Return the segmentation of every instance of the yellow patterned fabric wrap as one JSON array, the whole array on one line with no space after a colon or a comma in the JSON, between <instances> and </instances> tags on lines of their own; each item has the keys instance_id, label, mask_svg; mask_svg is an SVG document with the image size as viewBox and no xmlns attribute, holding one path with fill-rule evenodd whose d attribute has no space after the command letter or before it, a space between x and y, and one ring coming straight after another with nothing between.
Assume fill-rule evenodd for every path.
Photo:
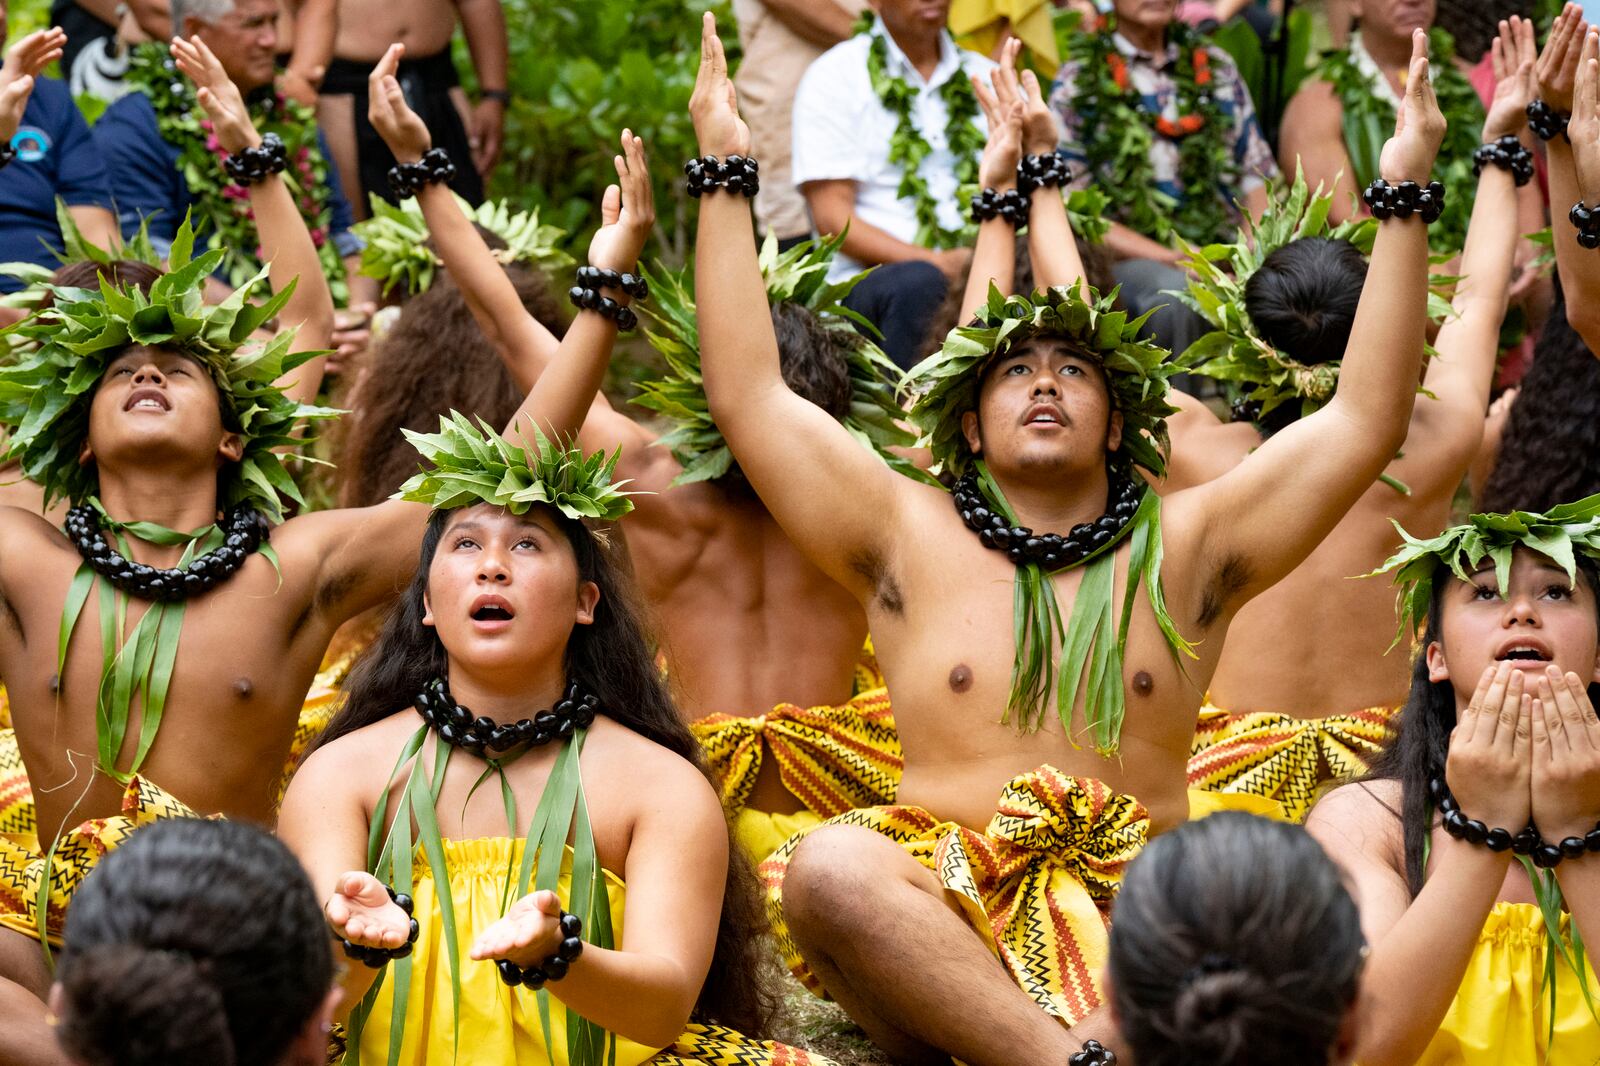
<instances>
[{"instance_id":1,"label":"yellow patterned fabric wrap","mask_svg":"<svg viewBox=\"0 0 1600 1066\"><path fill-rule=\"evenodd\" d=\"M1111 905L1125 868L1146 842L1150 820L1142 804L1094 779L1070 777L1049 765L1018 776L1004 789L985 833L940 820L921 807L887 806L855 810L829 820L824 826L859 826L887 836L938 877L944 888L958 897L968 922L985 937L1019 986L1046 1011L1072 1026L1102 1003L1100 976L1106 962ZM783 910L783 883L789 862L805 836L795 836L760 866L778 945L792 971L814 994L825 994L788 931Z\"/></svg>"},{"instance_id":2,"label":"yellow patterned fabric wrap","mask_svg":"<svg viewBox=\"0 0 1600 1066\"><path fill-rule=\"evenodd\" d=\"M37 824L31 789L13 729L0 729L0 835L27 842L30 847L35 846Z\"/></svg>"},{"instance_id":3,"label":"yellow patterned fabric wrap","mask_svg":"<svg viewBox=\"0 0 1600 1066\"><path fill-rule=\"evenodd\" d=\"M1362 774L1371 760L1397 735L1393 722L1397 708L1378 707L1306 721L1275 712L1230 713L1212 705L1208 697L1201 710L1188 764L1188 787L1214 792L1260 796L1279 801L1293 822L1302 822L1320 791L1336 783Z\"/></svg>"},{"instance_id":4,"label":"yellow patterned fabric wrap","mask_svg":"<svg viewBox=\"0 0 1600 1066\"><path fill-rule=\"evenodd\" d=\"M1534 904L1499 902L1490 913L1471 956L1457 994L1440 1027L1416 1066L1500 1066L1507 1063L1538 1063L1542 1066L1591 1066L1600 1059L1600 1030L1584 999L1577 975L1561 961L1557 963L1554 1000L1543 984L1546 933L1541 914ZM1592 960L1586 964L1588 987L1600 990ZM1553 1036L1550 1006L1554 1002ZM1563 929L1569 928L1569 919L1563 918Z\"/></svg>"},{"instance_id":5,"label":"yellow patterned fabric wrap","mask_svg":"<svg viewBox=\"0 0 1600 1066\"><path fill-rule=\"evenodd\" d=\"M859 695L873 690L885 688L886 682L878 663L872 638L868 635L854 669L852 695Z\"/></svg>"},{"instance_id":6,"label":"yellow patterned fabric wrap","mask_svg":"<svg viewBox=\"0 0 1600 1066\"><path fill-rule=\"evenodd\" d=\"M9 703L9 696L5 686L0 685L0 729L9 729L13 728Z\"/></svg>"},{"instance_id":7,"label":"yellow patterned fabric wrap","mask_svg":"<svg viewBox=\"0 0 1600 1066\"><path fill-rule=\"evenodd\" d=\"M948 18L949 29L962 46L985 55L993 55L1007 31L1022 39L1043 67L1053 72L1060 64L1051 15L1054 6L1044 0L953 0Z\"/></svg>"},{"instance_id":8,"label":"yellow patterned fabric wrap","mask_svg":"<svg viewBox=\"0 0 1600 1066\"><path fill-rule=\"evenodd\" d=\"M843 705L802 708L792 704L780 704L767 714L750 718L717 713L690 724L719 786L725 808L733 816L744 809L768 751L776 761L784 786L812 812L826 819L854 808L886 803L894 798L903 766L901 749L886 688L857 695Z\"/></svg>"},{"instance_id":9,"label":"yellow patterned fabric wrap","mask_svg":"<svg viewBox=\"0 0 1600 1066\"><path fill-rule=\"evenodd\" d=\"M51 945L59 944L72 894L106 853L125 842L136 829L161 819L197 816L194 811L158 786L137 775L131 779L124 793L121 815L88 820L63 834L51 863L46 929ZM39 936L36 905L47 860L37 847L26 847L11 838L0 836L0 925L35 939Z\"/></svg>"},{"instance_id":10,"label":"yellow patterned fabric wrap","mask_svg":"<svg viewBox=\"0 0 1600 1066\"><path fill-rule=\"evenodd\" d=\"M1293 822L1281 803L1276 800L1242 793L1235 794L1208 792L1191 788L1188 792L1188 818L1192 821L1225 811L1242 812L1282 822Z\"/></svg>"}]
</instances>

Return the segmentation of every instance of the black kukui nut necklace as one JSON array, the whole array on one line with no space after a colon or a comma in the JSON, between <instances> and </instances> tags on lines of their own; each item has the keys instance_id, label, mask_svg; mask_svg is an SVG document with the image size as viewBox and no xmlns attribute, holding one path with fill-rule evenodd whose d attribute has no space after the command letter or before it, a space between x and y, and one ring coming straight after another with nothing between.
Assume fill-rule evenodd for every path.
<instances>
[{"instance_id":1,"label":"black kukui nut necklace","mask_svg":"<svg viewBox=\"0 0 1600 1066\"><path fill-rule=\"evenodd\" d=\"M1053 533L1037 534L1026 526L1010 526L1003 515L993 510L982 495L975 472L967 472L953 489L953 501L964 523L977 534L985 547L1006 553L1015 565L1036 564L1048 572L1074 565L1115 540L1138 510L1143 494L1143 485L1132 476L1113 474L1108 511L1093 522L1079 524L1065 535Z\"/></svg>"},{"instance_id":2,"label":"black kukui nut necklace","mask_svg":"<svg viewBox=\"0 0 1600 1066\"><path fill-rule=\"evenodd\" d=\"M117 589L136 598L152 601L177 601L205 593L232 577L268 537L269 527L261 512L244 505L236 506L221 524L225 539L223 545L196 558L183 568L159 568L131 561L123 556L101 533L99 513L92 506L80 505L69 510L64 525L65 532L87 565Z\"/></svg>"},{"instance_id":3,"label":"black kukui nut necklace","mask_svg":"<svg viewBox=\"0 0 1600 1066\"><path fill-rule=\"evenodd\" d=\"M591 724L599 708L598 698L575 679L569 680L562 699L551 709L513 723L499 723L486 716L477 716L454 700L444 679L434 679L414 699L414 705L426 722L444 742L475 755L503 752L519 745L539 746L570 738L576 731Z\"/></svg>"}]
</instances>

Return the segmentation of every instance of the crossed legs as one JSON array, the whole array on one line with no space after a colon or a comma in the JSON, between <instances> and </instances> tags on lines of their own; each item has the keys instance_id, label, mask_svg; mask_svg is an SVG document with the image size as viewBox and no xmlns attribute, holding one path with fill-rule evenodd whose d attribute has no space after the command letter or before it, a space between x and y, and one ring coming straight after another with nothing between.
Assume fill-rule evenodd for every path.
<instances>
[{"instance_id":1,"label":"crossed legs","mask_svg":"<svg viewBox=\"0 0 1600 1066\"><path fill-rule=\"evenodd\" d=\"M1020 1063L1065 1063L1090 1037L1111 1043L1108 1011L1100 1010L1071 1031L1040 1008L1017 986L933 875L889 839L861 827L827 826L812 833L793 854L783 885L786 921L807 962L829 993L889 1056L899 1063L944 1063L953 1057L973 1066L1015 1066Z\"/></svg>"}]
</instances>

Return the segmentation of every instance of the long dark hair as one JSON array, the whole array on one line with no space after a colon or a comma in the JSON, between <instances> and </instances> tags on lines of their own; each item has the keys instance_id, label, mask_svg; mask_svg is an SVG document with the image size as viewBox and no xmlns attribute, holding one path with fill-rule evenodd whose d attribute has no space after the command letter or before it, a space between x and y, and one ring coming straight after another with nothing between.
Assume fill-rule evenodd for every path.
<instances>
[{"instance_id":1,"label":"long dark hair","mask_svg":"<svg viewBox=\"0 0 1600 1066\"><path fill-rule=\"evenodd\" d=\"M510 421L524 397L475 320L463 292L442 269L431 287L406 301L395 324L372 349L372 363L338 402L354 413L342 420L335 444L338 457L337 494L341 507L360 507L381 503L418 469L417 455L399 430L436 432L439 417L453 410L475 413L498 427ZM504 268L526 311L558 338L567 328L544 275L513 264Z\"/></svg>"},{"instance_id":2,"label":"long dark hair","mask_svg":"<svg viewBox=\"0 0 1600 1066\"><path fill-rule=\"evenodd\" d=\"M1139 1066L1259 1066L1327 1062L1358 989L1364 944L1358 911L1333 862L1303 829L1238 812L1225 812L1185 825L1152 841L1130 865L1115 905L1107 966L1121 1029Z\"/></svg>"},{"instance_id":3,"label":"long dark hair","mask_svg":"<svg viewBox=\"0 0 1600 1066\"><path fill-rule=\"evenodd\" d=\"M57 974L65 1003L58 1030L61 1046L78 1061L93 1066L269 1066L280 1061L328 994L334 976L331 943L315 894L301 865L281 842L262 831L238 822L168 819L139 830L127 843L108 854L73 897Z\"/></svg>"},{"instance_id":4,"label":"long dark hair","mask_svg":"<svg viewBox=\"0 0 1600 1066\"><path fill-rule=\"evenodd\" d=\"M1395 814L1401 819L1406 881L1413 898L1421 892L1424 881L1424 855L1430 832L1437 821L1437 812L1430 810L1427 786L1430 779L1444 776L1450 735L1457 722L1456 692L1449 681L1430 681L1425 648L1441 638L1441 615L1444 595L1454 579L1445 571L1436 579L1422 643L1423 651L1416 656L1408 699L1396 721L1397 737L1374 759L1362 780L1393 780L1401 787L1401 809ZM1577 572L1593 593L1600 587L1594 562L1579 555ZM1600 685L1591 683L1587 688L1591 703L1600 708Z\"/></svg>"},{"instance_id":5,"label":"long dark hair","mask_svg":"<svg viewBox=\"0 0 1600 1066\"><path fill-rule=\"evenodd\" d=\"M1280 1063L1326 1063L1362 976L1362 921L1334 863L1304 829L1237 812L1224 812L1167 832L1150 843L1128 869L1112 919L1107 967L1120 1025L1139 1066L1274 1066Z\"/></svg>"},{"instance_id":6,"label":"long dark hair","mask_svg":"<svg viewBox=\"0 0 1600 1066\"><path fill-rule=\"evenodd\" d=\"M1520 390L1506 423L1495 465L1485 485L1479 510L1500 513L1518 509L1542 512L1560 503L1581 499L1600 491L1600 363L1567 320L1564 301L1556 300L1537 345L1534 361L1521 382Z\"/></svg>"},{"instance_id":7,"label":"long dark hair","mask_svg":"<svg viewBox=\"0 0 1600 1066\"><path fill-rule=\"evenodd\" d=\"M616 550L581 522L558 516L558 523L575 555L580 581L593 581L601 592L592 624L575 627L565 652L568 677L580 679L598 698L605 716L682 757L706 772L700 748L672 700L655 661L633 584L612 554ZM429 569L452 512L439 511L432 514L424 535L418 569L374 641L352 670L344 688L344 704L319 739L318 747L410 707L414 696L432 679L446 676L447 655L434 630L422 624ZM779 1013L779 999L771 983L771 962L761 940L768 924L758 881L748 858L730 835L728 875L713 962L696 1008L696 1017L752 1034L767 1033Z\"/></svg>"}]
</instances>

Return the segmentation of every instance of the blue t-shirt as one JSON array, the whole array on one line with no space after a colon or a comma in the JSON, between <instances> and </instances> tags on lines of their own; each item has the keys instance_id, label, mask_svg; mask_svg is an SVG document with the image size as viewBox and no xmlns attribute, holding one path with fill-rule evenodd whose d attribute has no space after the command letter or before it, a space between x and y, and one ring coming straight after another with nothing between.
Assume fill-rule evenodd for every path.
<instances>
[{"instance_id":1,"label":"blue t-shirt","mask_svg":"<svg viewBox=\"0 0 1600 1066\"><path fill-rule=\"evenodd\" d=\"M112 199L125 240L137 234L142 219L149 219L148 233L155 247L165 255L188 211L196 202L179 167L181 150L161 137L154 107L144 93L132 92L113 103L93 127L93 138L110 171ZM364 243L351 231L352 213L320 129L317 142L328 164L327 176L330 188L331 239L341 258L359 253Z\"/></svg>"},{"instance_id":2,"label":"blue t-shirt","mask_svg":"<svg viewBox=\"0 0 1600 1066\"><path fill-rule=\"evenodd\" d=\"M11 145L17 152L16 159L0 170L0 262L27 262L56 267L63 243L56 216L56 198L71 206L112 206L106 171L86 123L62 81L38 77ZM0 291L15 292L22 286L14 279L0 277Z\"/></svg>"}]
</instances>

